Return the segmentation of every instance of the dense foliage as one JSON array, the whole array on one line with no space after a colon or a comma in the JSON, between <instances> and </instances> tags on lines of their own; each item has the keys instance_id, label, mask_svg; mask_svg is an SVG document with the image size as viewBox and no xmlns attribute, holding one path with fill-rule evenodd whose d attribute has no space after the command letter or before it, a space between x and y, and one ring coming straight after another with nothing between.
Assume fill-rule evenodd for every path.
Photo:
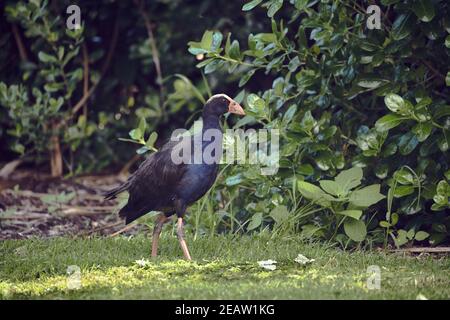
<instances>
[{"instance_id":1,"label":"dense foliage","mask_svg":"<svg viewBox=\"0 0 450 320\"><path fill-rule=\"evenodd\" d=\"M450 113L448 81L450 25L448 4L444 1L382 1L382 29L372 30L367 29L364 5L349 1L268 1L254 0L242 6L244 11L265 9L273 27L263 33L249 34L246 45L227 37L225 42L220 32L207 31L200 42L189 42L191 54L206 54L206 59L197 65L209 73L224 69L240 78L239 86L244 87L257 75L263 74L272 80L272 85L259 88L257 97L252 93L247 98L248 117L236 125L258 123L267 128L278 128L282 132L281 171L274 177L265 177L257 174L258 168L233 167L225 184L229 186L257 186L255 191L244 195L245 202L254 201L248 208L258 220L251 227L259 226L267 215L273 218L276 224L287 218L296 212L295 187L307 198L327 209L302 227L303 232L320 235L327 238L334 237L345 218L344 231L352 240L361 241L366 237L366 226L375 242L390 235L398 246L414 239L419 241L428 239L432 245L444 241L448 234L449 216L444 210L449 208L449 143ZM350 166L364 168L364 184L378 183L387 195L387 204L379 202L379 185L369 186L355 192L367 191L363 198L368 201L352 202L352 195L343 186L344 181L359 175L353 170L338 172ZM357 208L378 202L378 206L362 214ZM322 189L301 180L320 181ZM330 199L340 205L340 212L331 206ZM346 237L338 234L337 241L346 241ZM349 206L343 206L343 201L350 201ZM328 179L336 175L336 182ZM359 183L362 177L362 171L357 179Z\"/></svg>"},{"instance_id":2,"label":"dense foliage","mask_svg":"<svg viewBox=\"0 0 450 320\"><path fill-rule=\"evenodd\" d=\"M164 138L173 128L189 126L211 91L235 93L236 100L244 105L248 115L234 124L234 128L273 128L281 130L280 169L275 176L260 175L260 166L224 166L216 186L192 211L190 222L197 232L251 232L269 227L276 233L295 232L305 237L331 239L344 245L358 243L403 245L412 241L423 241L435 245L449 240L449 180L450 99L449 84L450 10L447 1L405 0L380 0L381 29L367 29L366 3L362 1L272 0L254 0L244 4L226 1L221 4L204 1L186 4L179 1L124 2L112 1L78 1L83 13L83 28L78 31L66 31L64 15L69 1L34 1L12 1L2 5L7 19L2 25L14 31L1 36L0 114L2 150L12 160L17 153L28 163L39 165L50 158L53 167L58 160L55 150L61 149L59 161L65 164L65 171L73 173L97 170L129 160L133 145L117 141L118 137L127 138L129 129L131 140L142 144L137 153L144 153L163 141L154 132L158 131ZM204 75L194 69L195 62Z\"/></svg>"},{"instance_id":3,"label":"dense foliage","mask_svg":"<svg viewBox=\"0 0 450 320\"><path fill-rule=\"evenodd\" d=\"M206 26L236 33L240 29L252 23L247 16L235 17L235 8L226 5L227 1L220 1L215 4L209 1L99 1L50 1L46 0L0 2L1 20L1 29L7 31L0 34L0 124L1 154L8 160L13 160L19 155L25 163L37 164L45 168L54 149L59 147L63 173L77 173L100 170L113 164L119 165L129 160L134 151L133 146L119 141L117 137L127 137L129 128L138 124L140 116L147 118L149 125L148 130L163 133L163 138L175 128L184 127L193 113L199 110L200 104L187 79L181 76L176 79L175 74L182 74L189 78L206 97L205 90L201 73L195 69L195 59L185 52L187 40L201 34ZM72 3L80 6L82 29L70 31L65 24L70 15L65 11ZM217 5L225 8L219 12L213 9ZM154 43L156 48L156 58L152 47ZM52 136L55 143L48 144ZM258 23L254 28L261 29Z\"/></svg>"}]
</instances>

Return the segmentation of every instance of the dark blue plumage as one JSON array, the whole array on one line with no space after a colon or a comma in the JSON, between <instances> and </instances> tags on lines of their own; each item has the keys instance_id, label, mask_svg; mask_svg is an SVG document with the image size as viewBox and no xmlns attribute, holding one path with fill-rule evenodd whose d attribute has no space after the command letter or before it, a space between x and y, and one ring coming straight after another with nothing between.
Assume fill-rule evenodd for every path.
<instances>
[{"instance_id":1,"label":"dark blue plumage","mask_svg":"<svg viewBox=\"0 0 450 320\"><path fill-rule=\"evenodd\" d=\"M146 159L124 184L106 193L106 199L111 199L121 192L128 191L129 195L128 203L119 211L120 216L125 218L127 224L151 211L159 211L165 214L158 221L154 232L159 236L160 229L167 218L174 214L178 215L180 232L179 236L186 258L190 258L182 235L182 219L188 206L200 198L211 188L218 174L218 161L211 163L202 160L200 164L187 163L175 164L172 160L171 155L178 142L169 140L159 151L152 154ZM217 151L216 160L220 160L222 143L222 133L219 119L222 114L230 112L242 115L245 113L240 105L224 94L212 96L206 104L202 113L203 125L201 137L195 136L186 139L181 143L189 143L193 153L195 141L200 141L202 151L211 146ZM202 141L203 133L209 129L217 130L218 135L211 141ZM152 249L156 256L156 248Z\"/></svg>"}]
</instances>

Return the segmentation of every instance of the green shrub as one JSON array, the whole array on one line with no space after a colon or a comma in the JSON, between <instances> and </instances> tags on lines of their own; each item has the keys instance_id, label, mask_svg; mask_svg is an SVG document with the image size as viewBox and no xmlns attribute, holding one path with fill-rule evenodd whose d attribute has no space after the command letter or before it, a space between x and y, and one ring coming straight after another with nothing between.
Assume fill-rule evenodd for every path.
<instances>
[{"instance_id":1,"label":"green shrub","mask_svg":"<svg viewBox=\"0 0 450 320\"><path fill-rule=\"evenodd\" d=\"M330 181L342 169L354 166L364 169L364 185L381 184L382 193L389 192L387 203L381 202L357 217L369 231L370 240L380 244L390 235L398 246L411 240L422 241L426 239L433 245L448 240L449 217L443 210L449 206L448 188L449 164L450 94L448 88L450 9L446 1L381 1L382 21L380 30L369 30L366 25L365 7L356 1L304 1L254 0L244 5L242 11L257 11L265 7L273 28L262 33L249 34L247 43L243 44L218 31L206 31L200 42L189 42L189 53L206 56L196 67L203 68L206 74L230 72L243 90L238 96L245 98L248 115L235 126L244 124L279 129L281 133L281 170L277 176L265 177L257 174L258 168L230 168L224 184L230 187L237 181L244 186L256 186L256 192L245 193L242 197L260 207L292 206L292 180L303 181ZM329 220L326 213L320 212L304 223L306 233L316 226L324 237L334 237L335 219ZM269 78L273 85L259 88L256 94L247 91L255 78L261 83L260 77ZM361 240L365 237L355 236L349 226L343 230L351 239ZM335 239L345 239L341 233ZM300 186L305 187L307 182L300 182Z\"/></svg>"}]
</instances>

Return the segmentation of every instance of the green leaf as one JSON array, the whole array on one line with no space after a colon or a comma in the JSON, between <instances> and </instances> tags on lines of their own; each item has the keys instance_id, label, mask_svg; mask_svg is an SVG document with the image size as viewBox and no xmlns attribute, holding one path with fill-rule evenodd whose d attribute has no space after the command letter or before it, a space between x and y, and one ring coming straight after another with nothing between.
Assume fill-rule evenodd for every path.
<instances>
[{"instance_id":1,"label":"green leaf","mask_svg":"<svg viewBox=\"0 0 450 320\"><path fill-rule=\"evenodd\" d=\"M392 226L391 225L389 222L385 221L380 221L379 225L384 228L388 228Z\"/></svg>"},{"instance_id":2,"label":"green leaf","mask_svg":"<svg viewBox=\"0 0 450 320\"><path fill-rule=\"evenodd\" d=\"M300 61L298 57L296 57L290 61L288 65L288 68L290 72L295 72L300 65Z\"/></svg>"},{"instance_id":3,"label":"green leaf","mask_svg":"<svg viewBox=\"0 0 450 320\"><path fill-rule=\"evenodd\" d=\"M221 32L214 32L213 34L211 48L212 51L218 51L219 47L220 48L223 38L223 36Z\"/></svg>"},{"instance_id":4,"label":"green leaf","mask_svg":"<svg viewBox=\"0 0 450 320\"><path fill-rule=\"evenodd\" d=\"M400 111L405 109L405 103L404 99L400 96L396 94L392 93L388 94L387 94L384 99L386 106L392 111L396 113L397 113Z\"/></svg>"},{"instance_id":5,"label":"green leaf","mask_svg":"<svg viewBox=\"0 0 450 320\"><path fill-rule=\"evenodd\" d=\"M428 22L432 20L433 19L435 15L434 4L429 0L417 0L412 4L412 9L419 19L424 22Z\"/></svg>"},{"instance_id":6,"label":"green leaf","mask_svg":"<svg viewBox=\"0 0 450 320\"><path fill-rule=\"evenodd\" d=\"M61 83L51 82L53 83L48 83L44 85L44 89L48 92L52 92L50 93L56 92L63 89L65 84Z\"/></svg>"},{"instance_id":7,"label":"green leaf","mask_svg":"<svg viewBox=\"0 0 450 320\"><path fill-rule=\"evenodd\" d=\"M56 63L58 61L57 58L51 55L41 51L38 54L38 56L39 60L45 63Z\"/></svg>"},{"instance_id":8,"label":"green leaf","mask_svg":"<svg viewBox=\"0 0 450 320\"><path fill-rule=\"evenodd\" d=\"M247 227L248 232L249 231L253 230L257 228L261 225L263 219L263 215L262 212L256 212L252 217Z\"/></svg>"},{"instance_id":9,"label":"green leaf","mask_svg":"<svg viewBox=\"0 0 450 320\"><path fill-rule=\"evenodd\" d=\"M360 185L363 177L363 172L361 168L359 167L352 167L351 169L345 170L340 172L335 178L336 183L341 186L342 189L345 194L350 190Z\"/></svg>"},{"instance_id":10,"label":"green leaf","mask_svg":"<svg viewBox=\"0 0 450 320\"><path fill-rule=\"evenodd\" d=\"M312 165L308 164L303 164L299 166L297 171L299 172L297 173L307 176L314 174L314 169Z\"/></svg>"},{"instance_id":11,"label":"green leaf","mask_svg":"<svg viewBox=\"0 0 450 320\"><path fill-rule=\"evenodd\" d=\"M152 149L154 147L154 143L155 143L158 137L158 136L157 132L152 132L149 137L146 143L146 146L150 149Z\"/></svg>"},{"instance_id":12,"label":"green leaf","mask_svg":"<svg viewBox=\"0 0 450 320\"><path fill-rule=\"evenodd\" d=\"M351 239L357 242L360 242L364 240L367 234L366 226L365 225L363 221L359 220L351 219L349 219L344 222L344 230L347 236Z\"/></svg>"},{"instance_id":13,"label":"green leaf","mask_svg":"<svg viewBox=\"0 0 450 320\"><path fill-rule=\"evenodd\" d=\"M377 88L381 86L383 84L387 82L387 80L373 77L369 77L365 78L365 77L357 80L357 85L363 88L372 89L372 90Z\"/></svg>"},{"instance_id":14,"label":"green leaf","mask_svg":"<svg viewBox=\"0 0 450 320\"><path fill-rule=\"evenodd\" d=\"M416 135L412 132L409 132L400 137L398 144L400 153L403 155L407 155L411 153L417 146L419 142L419 141Z\"/></svg>"},{"instance_id":15,"label":"green leaf","mask_svg":"<svg viewBox=\"0 0 450 320\"><path fill-rule=\"evenodd\" d=\"M362 210L342 210L344 211L335 212L338 214L350 217L354 219L359 220L362 215Z\"/></svg>"},{"instance_id":16,"label":"green leaf","mask_svg":"<svg viewBox=\"0 0 450 320\"><path fill-rule=\"evenodd\" d=\"M239 82L239 87L241 87L245 85L251 78L254 74L256 70L257 69L252 69L247 72L242 76L240 81Z\"/></svg>"},{"instance_id":17,"label":"green leaf","mask_svg":"<svg viewBox=\"0 0 450 320\"><path fill-rule=\"evenodd\" d=\"M414 239L418 241L422 241L429 237L429 234L427 232L421 231L419 231L415 234Z\"/></svg>"},{"instance_id":18,"label":"green leaf","mask_svg":"<svg viewBox=\"0 0 450 320\"><path fill-rule=\"evenodd\" d=\"M320 180L319 183L322 189L326 192L333 195L338 196L342 194L343 192L341 185L331 180Z\"/></svg>"},{"instance_id":19,"label":"green leaf","mask_svg":"<svg viewBox=\"0 0 450 320\"><path fill-rule=\"evenodd\" d=\"M382 132L387 131L397 126L402 123L405 118L399 115L390 113L377 120L375 124L375 126L376 130Z\"/></svg>"},{"instance_id":20,"label":"green leaf","mask_svg":"<svg viewBox=\"0 0 450 320\"><path fill-rule=\"evenodd\" d=\"M237 60L240 60L241 58L240 48L239 43L237 40L233 40L233 42L232 42L229 50L229 54L230 58Z\"/></svg>"},{"instance_id":21,"label":"green leaf","mask_svg":"<svg viewBox=\"0 0 450 320\"><path fill-rule=\"evenodd\" d=\"M289 108L285 113L283 117L283 123L286 124L290 123L295 114L297 110L297 106L295 105L293 105L289 107Z\"/></svg>"},{"instance_id":22,"label":"green leaf","mask_svg":"<svg viewBox=\"0 0 450 320\"><path fill-rule=\"evenodd\" d=\"M225 45L225 55L228 56L229 56L229 54L231 43L231 32L229 32L227 36L226 42Z\"/></svg>"},{"instance_id":23,"label":"green leaf","mask_svg":"<svg viewBox=\"0 0 450 320\"><path fill-rule=\"evenodd\" d=\"M295 0L294 4L296 9L300 11L301 11L305 10L308 4L309 0Z\"/></svg>"},{"instance_id":24,"label":"green leaf","mask_svg":"<svg viewBox=\"0 0 450 320\"><path fill-rule=\"evenodd\" d=\"M407 238L410 240L411 240L413 239L415 234L415 230L413 229L409 229L411 230L408 230L407 234Z\"/></svg>"},{"instance_id":25,"label":"green leaf","mask_svg":"<svg viewBox=\"0 0 450 320\"><path fill-rule=\"evenodd\" d=\"M272 0L267 13L268 17L272 18L276 13L281 8L283 4L283 0Z\"/></svg>"},{"instance_id":26,"label":"green leaf","mask_svg":"<svg viewBox=\"0 0 450 320\"><path fill-rule=\"evenodd\" d=\"M242 7L242 11L249 11L256 7L258 5L263 1L261 0L255 0L251 1L247 3Z\"/></svg>"},{"instance_id":27,"label":"green leaf","mask_svg":"<svg viewBox=\"0 0 450 320\"><path fill-rule=\"evenodd\" d=\"M399 247L407 243L408 241L407 236L407 232L404 230L398 230L398 234L396 238L395 239L395 243L397 247Z\"/></svg>"},{"instance_id":28,"label":"green leaf","mask_svg":"<svg viewBox=\"0 0 450 320\"><path fill-rule=\"evenodd\" d=\"M412 132L416 134L418 141L421 142L425 141L429 136L430 135L433 128L433 126L431 122L419 122L418 124L413 127Z\"/></svg>"},{"instance_id":29,"label":"green leaf","mask_svg":"<svg viewBox=\"0 0 450 320\"><path fill-rule=\"evenodd\" d=\"M393 226L397 224L399 219L399 215L397 213L393 213L391 217L391 222Z\"/></svg>"},{"instance_id":30,"label":"green leaf","mask_svg":"<svg viewBox=\"0 0 450 320\"><path fill-rule=\"evenodd\" d=\"M315 84L318 77L314 70L308 69L304 69L302 70L296 74L296 78L297 84L300 88L307 88Z\"/></svg>"},{"instance_id":31,"label":"green leaf","mask_svg":"<svg viewBox=\"0 0 450 320\"><path fill-rule=\"evenodd\" d=\"M208 50L211 48L213 40L213 36L214 32L212 31L207 30L203 35L200 43L202 48Z\"/></svg>"},{"instance_id":32,"label":"green leaf","mask_svg":"<svg viewBox=\"0 0 450 320\"><path fill-rule=\"evenodd\" d=\"M139 131L144 135L146 130L147 124L145 118L141 118L138 126Z\"/></svg>"},{"instance_id":33,"label":"green leaf","mask_svg":"<svg viewBox=\"0 0 450 320\"><path fill-rule=\"evenodd\" d=\"M25 152L25 146L20 143L17 142L13 144L12 149L13 151L23 155Z\"/></svg>"},{"instance_id":34,"label":"green leaf","mask_svg":"<svg viewBox=\"0 0 450 320\"><path fill-rule=\"evenodd\" d=\"M450 185L445 180L441 180L438 184L436 190L437 193L441 195L449 197L450 195Z\"/></svg>"},{"instance_id":35,"label":"green leaf","mask_svg":"<svg viewBox=\"0 0 450 320\"><path fill-rule=\"evenodd\" d=\"M411 16L413 15L409 13L407 14L402 14L397 17L392 26L392 36L394 40L400 40L405 38L411 34L415 21L414 22L415 19Z\"/></svg>"},{"instance_id":36,"label":"green leaf","mask_svg":"<svg viewBox=\"0 0 450 320\"><path fill-rule=\"evenodd\" d=\"M312 115L311 111L307 110L309 111L306 111L300 123L302 129L307 132L311 131L316 124L317 123L313 116Z\"/></svg>"},{"instance_id":37,"label":"green leaf","mask_svg":"<svg viewBox=\"0 0 450 320\"><path fill-rule=\"evenodd\" d=\"M289 212L286 206L282 205L274 208L270 213L270 215L277 224L280 224L286 220L289 216Z\"/></svg>"},{"instance_id":38,"label":"green leaf","mask_svg":"<svg viewBox=\"0 0 450 320\"><path fill-rule=\"evenodd\" d=\"M376 203L385 198L385 196L380 193L380 184L374 184L352 192L349 201L354 205L358 207L368 207Z\"/></svg>"},{"instance_id":39,"label":"green leaf","mask_svg":"<svg viewBox=\"0 0 450 320\"><path fill-rule=\"evenodd\" d=\"M395 190L394 191L394 197L399 198L400 198L413 193L414 191L414 186L409 185L405 185L403 186L396 186Z\"/></svg>"},{"instance_id":40,"label":"green leaf","mask_svg":"<svg viewBox=\"0 0 450 320\"><path fill-rule=\"evenodd\" d=\"M140 155L145 153L151 150L146 146L144 146L140 148L135 152Z\"/></svg>"},{"instance_id":41,"label":"green leaf","mask_svg":"<svg viewBox=\"0 0 450 320\"><path fill-rule=\"evenodd\" d=\"M238 175L231 176L226 179L225 182L227 186L233 186L238 184L242 182L243 180L243 178L241 174L236 174Z\"/></svg>"},{"instance_id":42,"label":"green leaf","mask_svg":"<svg viewBox=\"0 0 450 320\"><path fill-rule=\"evenodd\" d=\"M264 111L265 107L265 101L256 95L254 94L250 94L247 98L247 104L249 109L254 112L258 114L262 113Z\"/></svg>"},{"instance_id":43,"label":"green leaf","mask_svg":"<svg viewBox=\"0 0 450 320\"><path fill-rule=\"evenodd\" d=\"M413 240L414 239L415 231L413 228L409 230L408 230L407 234L407 238L410 240Z\"/></svg>"},{"instance_id":44,"label":"green leaf","mask_svg":"<svg viewBox=\"0 0 450 320\"><path fill-rule=\"evenodd\" d=\"M442 134L437 138L437 144L439 148L442 152L446 152L449 148L449 142L450 138L449 131L448 131L444 129Z\"/></svg>"},{"instance_id":45,"label":"green leaf","mask_svg":"<svg viewBox=\"0 0 450 320\"><path fill-rule=\"evenodd\" d=\"M410 170L408 170L405 168L401 168L401 169L396 171L393 176L397 181L399 183L403 185L406 185L413 184L415 179L413 175Z\"/></svg>"},{"instance_id":46,"label":"green leaf","mask_svg":"<svg viewBox=\"0 0 450 320\"><path fill-rule=\"evenodd\" d=\"M448 71L446 75L445 82L446 82L446 86L450 86L450 71Z\"/></svg>"},{"instance_id":47,"label":"green leaf","mask_svg":"<svg viewBox=\"0 0 450 320\"><path fill-rule=\"evenodd\" d=\"M137 140L141 140L143 138L143 134L140 130L139 128L135 129L134 129L129 132L129 135L132 139Z\"/></svg>"},{"instance_id":48,"label":"green leaf","mask_svg":"<svg viewBox=\"0 0 450 320\"><path fill-rule=\"evenodd\" d=\"M328 207L330 206L330 200L336 200L331 196L325 193L323 190L316 186L310 183L303 181L298 181L297 184L299 192L306 198L314 201L323 206Z\"/></svg>"}]
</instances>

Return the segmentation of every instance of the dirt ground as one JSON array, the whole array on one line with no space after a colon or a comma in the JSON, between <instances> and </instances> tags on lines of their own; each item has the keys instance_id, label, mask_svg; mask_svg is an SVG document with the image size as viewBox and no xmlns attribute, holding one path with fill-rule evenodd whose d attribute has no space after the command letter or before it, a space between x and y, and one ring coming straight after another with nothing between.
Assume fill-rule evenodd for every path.
<instances>
[{"instance_id":1,"label":"dirt ground","mask_svg":"<svg viewBox=\"0 0 450 320\"><path fill-rule=\"evenodd\" d=\"M0 179L0 240L9 239L18 239L36 237L42 238L60 236L71 236L112 235L117 232L123 231L125 225L122 219L118 216L119 200L107 201L103 199L102 193L124 181L125 177L111 176L84 176L66 179L55 179L43 174L27 171L17 171L7 180ZM123 233L135 233L144 226L134 226Z\"/></svg>"}]
</instances>

